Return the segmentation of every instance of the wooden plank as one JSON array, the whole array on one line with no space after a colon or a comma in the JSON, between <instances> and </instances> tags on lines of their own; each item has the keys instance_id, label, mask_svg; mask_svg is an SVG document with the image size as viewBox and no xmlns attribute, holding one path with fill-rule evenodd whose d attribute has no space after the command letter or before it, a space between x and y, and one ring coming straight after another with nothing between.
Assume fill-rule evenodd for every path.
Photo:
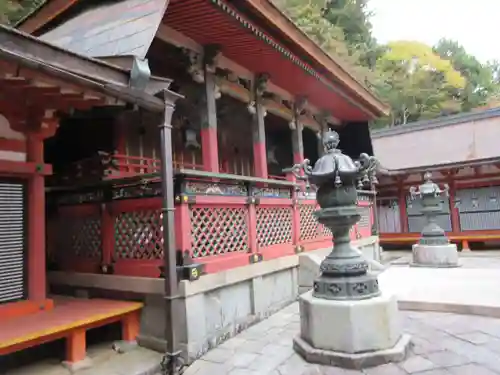
<instances>
[{"instance_id":1,"label":"wooden plank","mask_svg":"<svg viewBox=\"0 0 500 375\"><path fill-rule=\"evenodd\" d=\"M120 320L129 314L138 311L143 307L143 303L94 299L65 299L61 300L55 299L56 305L50 312L42 312L0 322L0 356L12 352L12 348L26 348L47 340L51 341L66 336L68 332L84 328L96 327L103 323Z\"/></svg>"}]
</instances>

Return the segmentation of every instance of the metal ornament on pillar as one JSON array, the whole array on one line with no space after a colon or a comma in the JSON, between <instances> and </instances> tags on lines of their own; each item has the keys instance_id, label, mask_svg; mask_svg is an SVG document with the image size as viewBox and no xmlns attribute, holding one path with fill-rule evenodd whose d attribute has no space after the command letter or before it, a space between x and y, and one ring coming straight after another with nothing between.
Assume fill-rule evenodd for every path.
<instances>
[{"instance_id":1,"label":"metal ornament on pillar","mask_svg":"<svg viewBox=\"0 0 500 375\"><path fill-rule=\"evenodd\" d=\"M413 201L417 198L421 198L422 209L421 210L422 214L426 217L426 223L421 233L419 244L426 245L446 245L450 243L443 229L437 224L436 219L437 215L442 212L444 202L443 197L449 197L449 186L445 183L442 190L437 184L432 181L432 175L430 172L426 172L424 176L424 183L416 187L414 186L410 187L410 197Z\"/></svg>"},{"instance_id":2,"label":"metal ornament on pillar","mask_svg":"<svg viewBox=\"0 0 500 375\"><path fill-rule=\"evenodd\" d=\"M301 163L295 165L290 169L298 179L305 180L317 186L316 200L321 208L314 213L319 222L329 228L333 232L334 244L332 251L323 261L320 266L321 275L314 282L313 297L332 300L358 300L372 298L380 295L377 278L375 274L368 272L368 263L352 245L350 238L350 231L354 224L359 221L361 217L357 202L357 187L377 183L376 174L378 162L375 157L364 154L360 155L359 161L354 161L338 149L339 137L337 132L330 130L323 134L324 155L311 168L310 161L306 159Z\"/></svg>"}]
</instances>

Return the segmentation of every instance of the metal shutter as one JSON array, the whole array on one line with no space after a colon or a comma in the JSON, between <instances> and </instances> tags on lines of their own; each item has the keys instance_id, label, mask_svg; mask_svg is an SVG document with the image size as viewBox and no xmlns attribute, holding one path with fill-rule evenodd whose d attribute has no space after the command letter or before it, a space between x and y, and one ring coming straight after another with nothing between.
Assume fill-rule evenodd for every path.
<instances>
[{"instance_id":1,"label":"metal shutter","mask_svg":"<svg viewBox=\"0 0 500 375\"><path fill-rule=\"evenodd\" d=\"M25 298L25 241L24 204L24 184L13 182L8 182L0 180L0 304L19 300Z\"/></svg>"}]
</instances>

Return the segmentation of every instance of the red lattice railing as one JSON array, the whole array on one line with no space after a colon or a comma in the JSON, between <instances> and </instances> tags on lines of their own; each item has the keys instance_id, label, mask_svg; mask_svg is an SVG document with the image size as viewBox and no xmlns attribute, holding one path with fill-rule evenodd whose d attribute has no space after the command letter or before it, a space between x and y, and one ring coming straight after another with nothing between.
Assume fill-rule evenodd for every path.
<instances>
[{"instance_id":1,"label":"red lattice railing","mask_svg":"<svg viewBox=\"0 0 500 375\"><path fill-rule=\"evenodd\" d=\"M263 248L276 245L291 244L292 242L292 210L288 207L259 207L256 209L257 217L257 239L259 247Z\"/></svg>"},{"instance_id":2,"label":"red lattice railing","mask_svg":"<svg viewBox=\"0 0 500 375\"><path fill-rule=\"evenodd\" d=\"M315 240L319 237L323 237L322 227L317 221L313 214L316 209L316 204L315 202L311 204L305 204L300 206L300 241L308 241Z\"/></svg>"},{"instance_id":3,"label":"red lattice railing","mask_svg":"<svg viewBox=\"0 0 500 375\"><path fill-rule=\"evenodd\" d=\"M260 254L264 260L293 254L298 250L310 250L331 246L332 235L328 229L318 223L313 214L317 208L315 200L299 200L288 198L262 198L250 201L244 196L193 196L188 200L177 200L175 213L175 229L176 249L189 254L195 262L204 263L206 272L215 272L248 264L253 254ZM105 203L90 203L60 207L54 220L48 226L55 229L50 232L49 247L65 270L98 273L111 266L115 274L152 277L158 277L163 263L163 233L161 207L161 197L117 200ZM359 203L362 218L351 234L353 239L371 235L372 217L371 202L362 199Z\"/></svg>"},{"instance_id":4,"label":"red lattice railing","mask_svg":"<svg viewBox=\"0 0 500 375\"><path fill-rule=\"evenodd\" d=\"M94 269L101 261L102 255L102 243L101 220L99 207L94 205L80 205L82 206L71 207L70 209L64 208L60 211L60 215L55 220L54 233L63 234L54 236L55 248L60 250L57 254L63 264L70 264L77 261L82 267L82 271Z\"/></svg>"},{"instance_id":5,"label":"red lattice railing","mask_svg":"<svg viewBox=\"0 0 500 375\"><path fill-rule=\"evenodd\" d=\"M192 256L194 258L213 256L235 252L248 252L249 248L248 241L248 207L196 206L191 209Z\"/></svg>"},{"instance_id":6,"label":"red lattice railing","mask_svg":"<svg viewBox=\"0 0 500 375\"><path fill-rule=\"evenodd\" d=\"M115 240L114 253L117 259L137 259L150 260L163 258L163 238L161 210L139 210L141 211L123 212L117 216L114 223L115 231Z\"/></svg>"}]
</instances>

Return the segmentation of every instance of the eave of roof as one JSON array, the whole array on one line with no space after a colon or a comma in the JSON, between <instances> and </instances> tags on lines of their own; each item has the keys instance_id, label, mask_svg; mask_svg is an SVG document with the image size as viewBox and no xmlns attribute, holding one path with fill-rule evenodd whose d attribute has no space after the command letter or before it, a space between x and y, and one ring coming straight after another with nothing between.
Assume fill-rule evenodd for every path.
<instances>
[{"instance_id":1,"label":"eave of roof","mask_svg":"<svg viewBox=\"0 0 500 375\"><path fill-rule=\"evenodd\" d=\"M269 0L246 0L244 4L247 4L273 27L281 31L284 36L293 41L296 45L300 46L303 51L319 65L331 73L334 77L345 85L351 88L355 96L370 107L377 115L388 115L390 110L389 106L381 101L373 92L351 74L349 71L339 60L328 54L322 49L303 32Z\"/></svg>"},{"instance_id":2,"label":"eave of roof","mask_svg":"<svg viewBox=\"0 0 500 375\"><path fill-rule=\"evenodd\" d=\"M316 63L323 69L330 72L332 78L347 88L353 99L359 100L372 113L374 118L389 114L389 107L377 98L369 89L350 74L346 68L336 59L327 54L299 29L280 11L269 0L247 0L243 3L249 10L258 13L271 26L279 30L283 37L290 40L301 49L301 51ZM59 9L55 9L51 19L57 16L70 7L67 3L76 4L79 0L60 2ZM29 19L33 17L41 10L43 6L34 11L17 24L16 27L21 27ZM55 4L58 0L50 1ZM45 2L46 6L51 5ZM36 30L28 30L32 32Z\"/></svg>"},{"instance_id":3,"label":"eave of roof","mask_svg":"<svg viewBox=\"0 0 500 375\"><path fill-rule=\"evenodd\" d=\"M459 162L437 164L435 165L420 166L408 168L400 169L390 169L380 168L379 171L382 175L391 176L401 176L416 173L422 173L428 171L440 171L453 169L458 168L468 168L478 167L483 165L487 165L500 163L500 156L498 157L486 158L467 161Z\"/></svg>"},{"instance_id":4,"label":"eave of roof","mask_svg":"<svg viewBox=\"0 0 500 375\"><path fill-rule=\"evenodd\" d=\"M163 111L165 102L153 95L164 89L168 89L171 81L163 79L152 78L152 84L150 90L142 91L129 87L129 71L98 60L79 55L57 47L14 29L0 25L0 58L17 63L30 69L37 70L54 77L72 82L85 88L97 91L156 112ZM180 96L172 92L168 92L172 99Z\"/></svg>"}]
</instances>

